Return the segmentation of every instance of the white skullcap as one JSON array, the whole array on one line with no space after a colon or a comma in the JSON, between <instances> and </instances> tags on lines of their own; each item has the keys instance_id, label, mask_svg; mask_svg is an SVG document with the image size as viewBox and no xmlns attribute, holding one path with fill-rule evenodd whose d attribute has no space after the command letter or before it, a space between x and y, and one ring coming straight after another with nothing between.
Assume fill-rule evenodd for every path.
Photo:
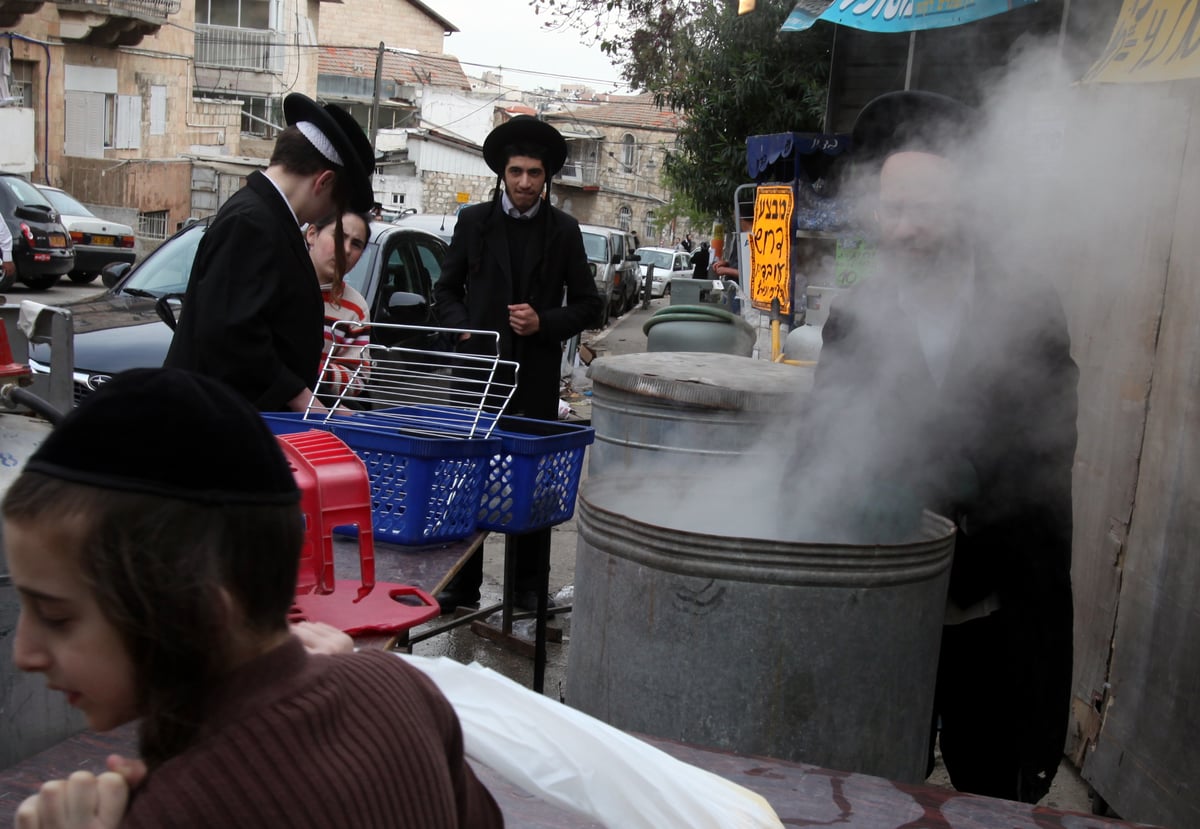
<instances>
[{"instance_id":1,"label":"white skullcap","mask_svg":"<svg viewBox=\"0 0 1200 829\"><path fill-rule=\"evenodd\" d=\"M308 121L299 121L294 124L311 144L330 162L340 167L346 166L336 149L327 137L315 123Z\"/></svg>"}]
</instances>

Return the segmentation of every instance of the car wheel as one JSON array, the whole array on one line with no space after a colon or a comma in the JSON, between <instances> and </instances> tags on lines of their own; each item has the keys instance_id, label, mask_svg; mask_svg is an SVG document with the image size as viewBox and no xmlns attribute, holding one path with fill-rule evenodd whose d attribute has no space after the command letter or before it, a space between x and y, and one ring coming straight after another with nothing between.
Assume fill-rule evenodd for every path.
<instances>
[{"instance_id":1,"label":"car wheel","mask_svg":"<svg viewBox=\"0 0 1200 829\"><path fill-rule=\"evenodd\" d=\"M72 283L79 284L87 284L93 282L99 274L96 272L89 272L73 271L69 273L69 278Z\"/></svg>"},{"instance_id":2,"label":"car wheel","mask_svg":"<svg viewBox=\"0 0 1200 829\"><path fill-rule=\"evenodd\" d=\"M10 289L14 286L16 279L15 271L12 275L5 275L2 269L0 269L0 291L6 291Z\"/></svg>"},{"instance_id":3,"label":"car wheel","mask_svg":"<svg viewBox=\"0 0 1200 829\"><path fill-rule=\"evenodd\" d=\"M671 289L670 288L670 283L669 281L665 283L662 295L661 296L665 298L670 296Z\"/></svg>"},{"instance_id":4,"label":"car wheel","mask_svg":"<svg viewBox=\"0 0 1200 829\"><path fill-rule=\"evenodd\" d=\"M608 324L610 316L610 305L606 303L603 307L600 313L597 326L597 330L601 330Z\"/></svg>"},{"instance_id":5,"label":"car wheel","mask_svg":"<svg viewBox=\"0 0 1200 829\"><path fill-rule=\"evenodd\" d=\"M40 274L35 276L21 276L21 281L32 290L39 291L47 290L54 286L60 279L61 274Z\"/></svg>"}]
</instances>

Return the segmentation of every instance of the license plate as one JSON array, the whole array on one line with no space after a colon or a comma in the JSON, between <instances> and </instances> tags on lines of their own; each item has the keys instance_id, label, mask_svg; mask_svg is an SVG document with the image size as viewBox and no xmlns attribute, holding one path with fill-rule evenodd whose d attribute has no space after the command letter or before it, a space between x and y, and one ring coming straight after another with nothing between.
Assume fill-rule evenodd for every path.
<instances>
[{"instance_id":1,"label":"license plate","mask_svg":"<svg viewBox=\"0 0 1200 829\"><path fill-rule=\"evenodd\" d=\"M66 247L67 241L66 237L62 234L52 233L49 236L49 243L51 248L62 248Z\"/></svg>"},{"instance_id":2,"label":"license plate","mask_svg":"<svg viewBox=\"0 0 1200 829\"><path fill-rule=\"evenodd\" d=\"M94 235L90 237L92 245L105 246L111 246L115 244L115 237L104 235Z\"/></svg>"}]
</instances>

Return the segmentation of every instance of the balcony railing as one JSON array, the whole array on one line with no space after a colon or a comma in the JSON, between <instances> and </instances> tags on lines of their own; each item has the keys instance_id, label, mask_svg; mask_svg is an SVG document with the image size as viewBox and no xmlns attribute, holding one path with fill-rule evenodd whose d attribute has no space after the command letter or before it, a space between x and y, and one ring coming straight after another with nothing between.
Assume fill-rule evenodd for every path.
<instances>
[{"instance_id":1,"label":"balcony railing","mask_svg":"<svg viewBox=\"0 0 1200 829\"><path fill-rule=\"evenodd\" d=\"M283 36L275 31L200 24L196 24L195 48L197 64L207 66L246 69L279 73L284 70L284 45Z\"/></svg>"},{"instance_id":2,"label":"balcony railing","mask_svg":"<svg viewBox=\"0 0 1200 829\"><path fill-rule=\"evenodd\" d=\"M181 6L181 0L58 0L57 5L72 10L93 10L99 13L110 14L129 14L165 20L167 16L178 13Z\"/></svg>"},{"instance_id":3,"label":"balcony railing","mask_svg":"<svg viewBox=\"0 0 1200 829\"><path fill-rule=\"evenodd\" d=\"M591 186L598 184L598 164L593 161L580 161L568 158L560 171L558 178L564 184L579 186Z\"/></svg>"}]
</instances>

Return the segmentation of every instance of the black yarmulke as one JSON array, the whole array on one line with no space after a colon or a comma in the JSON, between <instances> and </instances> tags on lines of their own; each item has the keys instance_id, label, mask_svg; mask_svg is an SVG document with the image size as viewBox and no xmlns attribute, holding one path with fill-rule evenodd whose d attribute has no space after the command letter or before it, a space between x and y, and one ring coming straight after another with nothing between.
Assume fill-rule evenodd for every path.
<instances>
[{"instance_id":1,"label":"black yarmulke","mask_svg":"<svg viewBox=\"0 0 1200 829\"><path fill-rule=\"evenodd\" d=\"M178 369L135 369L121 373L87 397L66 416L29 459L25 468L56 478L109 489L150 494L210 504L282 504L298 502L299 494L291 471L276 440L256 411L242 397L217 380Z\"/></svg>"},{"instance_id":2,"label":"black yarmulke","mask_svg":"<svg viewBox=\"0 0 1200 829\"><path fill-rule=\"evenodd\" d=\"M909 150L948 155L970 138L978 118L977 111L954 98L926 91L910 90L886 93L873 99L860 112L851 131L854 156L859 159L878 160L894 153Z\"/></svg>"}]
</instances>

